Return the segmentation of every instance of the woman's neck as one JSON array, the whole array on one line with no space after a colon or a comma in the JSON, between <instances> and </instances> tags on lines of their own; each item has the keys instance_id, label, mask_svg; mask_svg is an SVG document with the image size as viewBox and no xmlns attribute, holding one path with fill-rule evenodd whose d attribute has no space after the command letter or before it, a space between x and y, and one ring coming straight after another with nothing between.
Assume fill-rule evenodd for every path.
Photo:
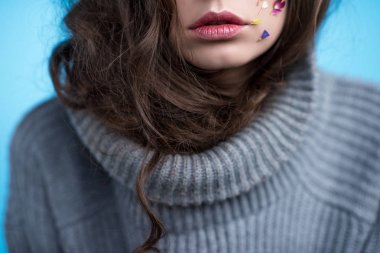
<instances>
[{"instance_id":1,"label":"woman's neck","mask_svg":"<svg viewBox=\"0 0 380 253\"><path fill-rule=\"evenodd\" d=\"M218 92L224 95L234 97L241 93L242 90L245 89L248 80L252 74L254 68L252 62L251 62L242 66L231 68L221 69L213 73L207 75L207 79L208 79L210 83L214 84L215 86L219 88Z\"/></svg>"}]
</instances>

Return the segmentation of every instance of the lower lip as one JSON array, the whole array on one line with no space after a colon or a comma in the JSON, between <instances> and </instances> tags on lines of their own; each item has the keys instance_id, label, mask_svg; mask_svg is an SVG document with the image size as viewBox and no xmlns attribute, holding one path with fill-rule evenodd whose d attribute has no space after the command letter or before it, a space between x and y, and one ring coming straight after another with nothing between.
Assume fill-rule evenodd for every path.
<instances>
[{"instance_id":1,"label":"lower lip","mask_svg":"<svg viewBox=\"0 0 380 253\"><path fill-rule=\"evenodd\" d=\"M229 39L235 36L240 33L245 26L244 25L228 24L224 24L220 25L216 25L202 26L195 29L191 30L196 37L207 40L220 40Z\"/></svg>"}]
</instances>

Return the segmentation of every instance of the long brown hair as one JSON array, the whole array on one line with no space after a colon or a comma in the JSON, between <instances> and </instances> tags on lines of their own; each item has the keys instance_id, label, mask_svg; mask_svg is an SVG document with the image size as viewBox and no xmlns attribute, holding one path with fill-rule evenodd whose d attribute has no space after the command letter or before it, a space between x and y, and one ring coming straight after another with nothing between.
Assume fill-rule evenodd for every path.
<instances>
[{"instance_id":1,"label":"long brown hair","mask_svg":"<svg viewBox=\"0 0 380 253\"><path fill-rule=\"evenodd\" d=\"M139 202L151 221L151 233L142 245L134 249L135 253L145 252L150 249L160 252L154 245L166 234L165 228L150 207L150 201L144 193L144 183L148 175L166 154L200 152L236 133L248 124L254 117L273 88L283 85L286 75L314 44L314 38L330 4L330 0L288 0L286 21L281 36L271 48L252 62L252 73L246 86L242 88L238 96L232 97L219 92L216 84L209 81L208 76L209 72L198 68L186 61L177 48L169 43L169 30L172 20L177 20L175 0L139 0L79 0L68 4L68 10L63 20L70 34L68 38L57 44L52 52L49 63L49 71L58 97L66 106L79 110L85 109L95 114L107 125L124 136L134 140L155 153L146 165L141 167L136 184L136 190Z\"/></svg>"}]
</instances>

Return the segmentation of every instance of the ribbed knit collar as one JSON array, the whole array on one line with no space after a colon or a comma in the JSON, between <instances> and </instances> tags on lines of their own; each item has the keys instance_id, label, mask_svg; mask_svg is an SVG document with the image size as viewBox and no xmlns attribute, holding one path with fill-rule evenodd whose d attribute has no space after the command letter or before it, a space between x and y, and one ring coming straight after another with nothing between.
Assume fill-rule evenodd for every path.
<instances>
[{"instance_id":1,"label":"ribbed knit collar","mask_svg":"<svg viewBox=\"0 0 380 253\"><path fill-rule=\"evenodd\" d=\"M310 52L306 58L302 60L288 78L289 82L285 88L269 95L273 100L261 109L257 117L245 128L228 139L201 153L189 155L178 154L167 156L164 163L156 168L147 180L146 192L152 201L172 205L179 205L184 206L192 204L208 203L236 196L244 192L275 174L298 148L310 123L310 118L316 104L318 71L316 71L314 51ZM138 144L116 134L109 129L90 113L65 107L71 122L81 140L106 171L114 178L134 191L137 175L141 165L143 156L143 148ZM111 156L105 154L100 150L106 150ZM150 158L152 153L147 156Z\"/></svg>"}]
</instances>

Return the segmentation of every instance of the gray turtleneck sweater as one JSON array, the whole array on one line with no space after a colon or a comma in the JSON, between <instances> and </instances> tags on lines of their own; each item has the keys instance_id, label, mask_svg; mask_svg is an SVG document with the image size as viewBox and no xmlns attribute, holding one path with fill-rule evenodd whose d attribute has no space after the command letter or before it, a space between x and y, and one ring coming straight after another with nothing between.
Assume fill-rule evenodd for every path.
<instances>
[{"instance_id":1,"label":"gray turtleneck sweater","mask_svg":"<svg viewBox=\"0 0 380 253\"><path fill-rule=\"evenodd\" d=\"M170 155L149 177L146 192L153 202L153 208L169 232L157 245L165 253L379 253L380 247L380 88L371 83L336 76L315 67L314 57L309 57L290 75L288 87L272 94L259 116L240 132L202 153L190 155ZM65 108L57 98L53 97L32 109L17 126L10 147L10 189L5 224L6 240L10 253L30 253L128 253L148 237L150 226L149 220L138 204L134 188L137 174L141 164L143 151L141 146L114 133L90 113Z\"/></svg>"}]
</instances>

